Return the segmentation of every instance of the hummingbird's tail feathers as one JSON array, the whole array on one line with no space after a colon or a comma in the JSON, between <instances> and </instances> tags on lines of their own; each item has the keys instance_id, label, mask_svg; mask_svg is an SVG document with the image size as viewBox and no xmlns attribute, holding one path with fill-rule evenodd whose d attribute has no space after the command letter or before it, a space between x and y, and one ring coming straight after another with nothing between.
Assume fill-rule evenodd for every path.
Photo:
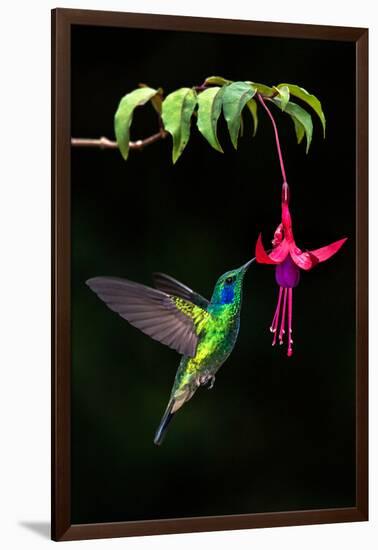
<instances>
[{"instance_id":1,"label":"hummingbird's tail feathers","mask_svg":"<svg viewBox=\"0 0 378 550\"><path fill-rule=\"evenodd\" d=\"M166 410L162 418L158 428L155 434L154 440L154 444L158 446L162 444L167 429L176 411L172 412L175 402L174 400L171 400L168 405Z\"/></svg>"},{"instance_id":2,"label":"hummingbird's tail feathers","mask_svg":"<svg viewBox=\"0 0 378 550\"><path fill-rule=\"evenodd\" d=\"M161 444L165 436L166 431L172 419L175 414L193 395L198 386L191 388L187 386L177 392L173 393L155 435L154 442L157 446Z\"/></svg>"}]
</instances>

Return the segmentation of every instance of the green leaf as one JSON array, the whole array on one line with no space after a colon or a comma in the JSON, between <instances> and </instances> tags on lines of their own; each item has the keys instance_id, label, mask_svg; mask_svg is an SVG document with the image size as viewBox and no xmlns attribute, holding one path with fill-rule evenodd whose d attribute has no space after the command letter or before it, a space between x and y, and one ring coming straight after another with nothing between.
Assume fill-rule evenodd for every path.
<instances>
[{"instance_id":1,"label":"green leaf","mask_svg":"<svg viewBox=\"0 0 378 550\"><path fill-rule=\"evenodd\" d=\"M197 102L197 97L195 91L191 88L180 88L167 96L163 102L162 109L162 119L164 124L165 130L171 134L173 139L173 144L172 159L174 164L178 160L188 142L190 135L190 130L191 118Z\"/></svg>"},{"instance_id":2,"label":"green leaf","mask_svg":"<svg viewBox=\"0 0 378 550\"><path fill-rule=\"evenodd\" d=\"M245 82L250 85L255 89L256 89L258 93L262 94L263 96L270 97L274 95L276 91L272 88L263 84L249 81Z\"/></svg>"},{"instance_id":3,"label":"green leaf","mask_svg":"<svg viewBox=\"0 0 378 550\"><path fill-rule=\"evenodd\" d=\"M240 118L240 129L239 133L240 137L243 137L244 133L244 123L243 116L241 113Z\"/></svg>"},{"instance_id":4,"label":"green leaf","mask_svg":"<svg viewBox=\"0 0 378 550\"><path fill-rule=\"evenodd\" d=\"M278 93L281 100L281 111L285 111L288 101L289 103L290 96L290 92L288 86L281 86L280 88L276 87L274 87L275 89Z\"/></svg>"},{"instance_id":5,"label":"green leaf","mask_svg":"<svg viewBox=\"0 0 378 550\"><path fill-rule=\"evenodd\" d=\"M224 152L218 140L217 133L217 125L222 107L222 99L225 88L213 87L201 92L198 96L198 113L197 124L198 128L201 133L214 149L220 152Z\"/></svg>"},{"instance_id":6,"label":"green leaf","mask_svg":"<svg viewBox=\"0 0 378 550\"><path fill-rule=\"evenodd\" d=\"M220 86L227 85L232 83L232 81L231 81L219 76L213 76L206 78L205 83L206 85L211 84L217 85Z\"/></svg>"},{"instance_id":7,"label":"green leaf","mask_svg":"<svg viewBox=\"0 0 378 550\"><path fill-rule=\"evenodd\" d=\"M303 126L306 137L307 143L306 150L307 154L311 143L313 131L313 127L312 118L310 114L305 110L301 107L295 103L289 101L286 106L285 112L287 113L299 123ZM272 100L274 104L281 108L281 100L277 97ZM298 138L298 131L296 126L297 140Z\"/></svg>"},{"instance_id":8,"label":"green leaf","mask_svg":"<svg viewBox=\"0 0 378 550\"><path fill-rule=\"evenodd\" d=\"M134 110L138 106L144 105L148 101L155 96L158 92L157 90L147 87L142 87L131 92L123 97L120 102L114 118L114 125L116 140L121 153L124 159L127 160L129 151L130 131Z\"/></svg>"},{"instance_id":9,"label":"green leaf","mask_svg":"<svg viewBox=\"0 0 378 550\"><path fill-rule=\"evenodd\" d=\"M223 108L224 116L227 122L230 136L234 148L237 149L237 144L240 126L241 124L241 112L248 101L255 95L256 91L251 85L244 82L234 82L226 87L223 96Z\"/></svg>"},{"instance_id":10,"label":"green leaf","mask_svg":"<svg viewBox=\"0 0 378 550\"><path fill-rule=\"evenodd\" d=\"M299 122L296 118L292 116L291 118L292 118L294 125L297 138L297 142L299 145L302 141L305 134L305 129L302 123Z\"/></svg>"},{"instance_id":11,"label":"green leaf","mask_svg":"<svg viewBox=\"0 0 378 550\"><path fill-rule=\"evenodd\" d=\"M151 98L151 102L154 109L159 116L161 116L163 99L163 95L164 91L160 86L157 90L157 91L156 95Z\"/></svg>"},{"instance_id":12,"label":"green leaf","mask_svg":"<svg viewBox=\"0 0 378 550\"><path fill-rule=\"evenodd\" d=\"M163 88L159 87L156 91L156 95L151 98L151 102L154 108L158 115L161 115L162 104L163 98L163 92L164 94ZM139 83L139 87L144 88L149 87L148 85L143 83Z\"/></svg>"},{"instance_id":13,"label":"green leaf","mask_svg":"<svg viewBox=\"0 0 378 550\"><path fill-rule=\"evenodd\" d=\"M254 129L253 136L255 136L257 131L258 125L257 105L255 99L250 99L246 104L252 116L254 124Z\"/></svg>"},{"instance_id":14,"label":"green leaf","mask_svg":"<svg viewBox=\"0 0 378 550\"><path fill-rule=\"evenodd\" d=\"M312 107L320 119L323 127L323 134L325 138L326 125L326 121L325 116L323 112L321 104L317 97L311 94L304 89L296 85L290 84L281 84L276 87L280 89L285 86L290 90L290 94L302 100Z\"/></svg>"},{"instance_id":15,"label":"green leaf","mask_svg":"<svg viewBox=\"0 0 378 550\"><path fill-rule=\"evenodd\" d=\"M151 102L154 108L158 115L161 115L162 109L163 98L162 96L163 92L162 88L160 88L157 90L157 94L153 97L151 98Z\"/></svg>"}]
</instances>

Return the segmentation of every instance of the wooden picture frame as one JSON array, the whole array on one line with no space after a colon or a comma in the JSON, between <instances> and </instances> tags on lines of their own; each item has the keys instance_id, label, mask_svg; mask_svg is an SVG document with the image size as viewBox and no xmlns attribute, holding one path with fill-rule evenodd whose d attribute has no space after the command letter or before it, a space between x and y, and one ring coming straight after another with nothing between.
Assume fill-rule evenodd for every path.
<instances>
[{"instance_id":1,"label":"wooden picture frame","mask_svg":"<svg viewBox=\"0 0 378 550\"><path fill-rule=\"evenodd\" d=\"M63 9L52 10L52 288L52 537L55 541L205 531L357 521L366 521L368 517L368 33L368 29L184 17ZM70 238L70 177L71 137L70 116L70 35L72 25L140 28L277 37L310 38L318 40L345 41L353 43L355 48L356 116L356 232L357 250L356 275L356 450L356 506L349 508L321 509L266 513L91 524L72 524L70 493L71 451L70 431L71 355L71 313L70 270L71 249Z\"/></svg>"}]
</instances>

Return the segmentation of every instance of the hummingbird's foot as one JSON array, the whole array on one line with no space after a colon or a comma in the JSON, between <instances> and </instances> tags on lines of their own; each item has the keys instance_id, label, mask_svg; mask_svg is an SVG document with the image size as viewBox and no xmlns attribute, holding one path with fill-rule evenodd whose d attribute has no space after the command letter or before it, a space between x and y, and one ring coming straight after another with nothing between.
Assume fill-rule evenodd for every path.
<instances>
[{"instance_id":1,"label":"hummingbird's foot","mask_svg":"<svg viewBox=\"0 0 378 550\"><path fill-rule=\"evenodd\" d=\"M200 376L199 381L199 385L202 386L206 386L206 384L210 384L209 385L207 389L210 390L214 387L215 381L215 374L211 374L207 373Z\"/></svg>"},{"instance_id":2,"label":"hummingbird's foot","mask_svg":"<svg viewBox=\"0 0 378 550\"><path fill-rule=\"evenodd\" d=\"M199 385L204 386L205 386L208 384L209 384L208 389L212 389L215 383L215 375L213 374L206 373L199 377Z\"/></svg>"},{"instance_id":3,"label":"hummingbird's foot","mask_svg":"<svg viewBox=\"0 0 378 550\"><path fill-rule=\"evenodd\" d=\"M215 381L215 375L210 375L209 378L210 383L208 387L209 391L210 390L214 387Z\"/></svg>"}]
</instances>

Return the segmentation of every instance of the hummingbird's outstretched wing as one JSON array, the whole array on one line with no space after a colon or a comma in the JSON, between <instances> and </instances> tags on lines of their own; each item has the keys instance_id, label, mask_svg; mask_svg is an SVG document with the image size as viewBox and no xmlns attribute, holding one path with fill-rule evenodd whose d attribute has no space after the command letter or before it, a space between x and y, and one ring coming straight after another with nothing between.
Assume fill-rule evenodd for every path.
<instances>
[{"instance_id":1,"label":"hummingbird's outstretched wing","mask_svg":"<svg viewBox=\"0 0 378 550\"><path fill-rule=\"evenodd\" d=\"M176 350L181 354L188 356L194 356L196 352L198 337L206 321L210 318L210 314L202 308L183 298L137 283L125 279L110 277L95 277L85 282L110 308L137 328L154 339Z\"/></svg>"},{"instance_id":2,"label":"hummingbird's outstretched wing","mask_svg":"<svg viewBox=\"0 0 378 550\"><path fill-rule=\"evenodd\" d=\"M168 275L156 271L153 275L153 279L155 287L162 291L172 295L180 297L195 304L203 309L207 309L209 302L208 300L198 293L195 292L187 286Z\"/></svg>"}]
</instances>

